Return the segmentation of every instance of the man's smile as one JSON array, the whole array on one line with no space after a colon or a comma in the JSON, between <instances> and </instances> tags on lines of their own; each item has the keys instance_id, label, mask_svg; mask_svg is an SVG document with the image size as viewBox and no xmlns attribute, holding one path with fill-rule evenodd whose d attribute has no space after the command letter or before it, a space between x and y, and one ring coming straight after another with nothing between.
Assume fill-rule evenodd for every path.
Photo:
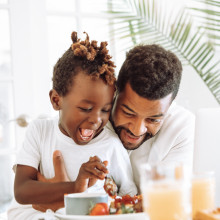
<instances>
[{"instance_id":1,"label":"man's smile","mask_svg":"<svg viewBox=\"0 0 220 220\"><path fill-rule=\"evenodd\" d=\"M122 128L121 133L120 135L125 137L124 141L125 140L130 143L134 143L135 144L139 142L143 139L145 135L137 136L136 136L132 134L131 133L131 132L125 129L123 129Z\"/></svg>"}]
</instances>

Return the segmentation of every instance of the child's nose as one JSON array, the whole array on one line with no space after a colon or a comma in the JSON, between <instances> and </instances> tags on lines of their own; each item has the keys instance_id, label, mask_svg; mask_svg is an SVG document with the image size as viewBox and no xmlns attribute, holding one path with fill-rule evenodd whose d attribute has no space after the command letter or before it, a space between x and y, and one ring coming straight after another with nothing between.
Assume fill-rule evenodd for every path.
<instances>
[{"instance_id":1,"label":"child's nose","mask_svg":"<svg viewBox=\"0 0 220 220\"><path fill-rule=\"evenodd\" d=\"M101 117L99 113L94 113L89 117L88 121L92 124L99 126L100 125L102 121Z\"/></svg>"}]
</instances>

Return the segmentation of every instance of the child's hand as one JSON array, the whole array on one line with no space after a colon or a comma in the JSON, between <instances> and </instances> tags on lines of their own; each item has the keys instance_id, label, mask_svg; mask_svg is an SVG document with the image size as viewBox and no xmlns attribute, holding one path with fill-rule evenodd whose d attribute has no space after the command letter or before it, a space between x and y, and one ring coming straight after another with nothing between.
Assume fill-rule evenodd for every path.
<instances>
[{"instance_id":1,"label":"child's hand","mask_svg":"<svg viewBox=\"0 0 220 220\"><path fill-rule=\"evenodd\" d=\"M102 162L100 158L96 156L92 157L90 157L89 161L81 165L78 176L75 182L79 192L83 192L84 191L89 187L93 186L99 178L102 181L109 172L107 168L106 168L108 164L108 161L104 161Z\"/></svg>"},{"instance_id":2,"label":"child's hand","mask_svg":"<svg viewBox=\"0 0 220 220\"><path fill-rule=\"evenodd\" d=\"M95 178L89 178L88 187L90 187L94 185L96 183L97 179ZM97 159L101 162L101 160L96 156L92 157L90 157L89 161L92 162L98 161L97 160ZM108 164L108 161L103 161L102 164L103 163L106 168Z\"/></svg>"}]
</instances>

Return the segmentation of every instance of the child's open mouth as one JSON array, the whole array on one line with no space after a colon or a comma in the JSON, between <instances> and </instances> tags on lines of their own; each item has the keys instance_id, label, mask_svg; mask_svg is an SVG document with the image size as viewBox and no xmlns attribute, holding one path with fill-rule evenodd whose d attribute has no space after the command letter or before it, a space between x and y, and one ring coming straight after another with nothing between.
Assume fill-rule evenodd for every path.
<instances>
[{"instance_id":1,"label":"child's open mouth","mask_svg":"<svg viewBox=\"0 0 220 220\"><path fill-rule=\"evenodd\" d=\"M93 138L95 131L93 130L80 128L79 130L80 132L80 137L83 139L81 140L87 141Z\"/></svg>"}]
</instances>

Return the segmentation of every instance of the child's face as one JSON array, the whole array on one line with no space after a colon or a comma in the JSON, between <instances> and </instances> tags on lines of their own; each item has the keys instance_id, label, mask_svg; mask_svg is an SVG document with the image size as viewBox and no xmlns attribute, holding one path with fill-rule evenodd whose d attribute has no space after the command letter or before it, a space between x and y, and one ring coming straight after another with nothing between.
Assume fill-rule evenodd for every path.
<instances>
[{"instance_id":1,"label":"child's face","mask_svg":"<svg viewBox=\"0 0 220 220\"><path fill-rule=\"evenodd\" d=\"M59 96L59 106L60 112L59 127L62 132L66 135L72 138L77 144L82 145L86 144L93 139L96 135L100 133L102 129L106 124L109 118L113 100L114 90L114 86L111 86L104 83L102 79L93 80L90 76L82 72L80 72L73 80L73 85L72 87L66 96L62 97Z\"/></svg>"}]
</instances>

